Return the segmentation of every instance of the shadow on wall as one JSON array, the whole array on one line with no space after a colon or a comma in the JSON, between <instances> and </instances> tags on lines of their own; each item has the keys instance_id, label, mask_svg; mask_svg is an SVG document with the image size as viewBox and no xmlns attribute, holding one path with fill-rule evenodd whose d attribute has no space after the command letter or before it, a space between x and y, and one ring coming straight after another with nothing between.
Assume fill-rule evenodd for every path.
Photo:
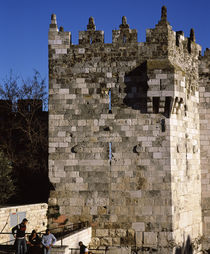
<instances>
[{"instance_id":1,"label":"shadow on wall","mask_svg":"<svg viewBox=\"0 0 210 254\"><path fill-rule=\"evenodd\" d=\"M147 74L147 63L145 62L130 72L126 74L124 78L125 82L125 87L124 91L126 94L125 99L124 97L123 103L135 110L140 110L142 114L143 113L147 113L147 93L148 87L147 83L148 79Z\"/></svg>"},{"instance_id":2,"label":"shadow on wall","mask_svg":"<svg viewBox=\"0 0 210 254\"><path fill-rule=\"evenodd\" d=\"M191 236L188 236L186 241L187 242L183 243L182 247L177 247L175 251L175 254L193 254L193 250L192 243L190 237Z\"/></svg>"}]
</instances>

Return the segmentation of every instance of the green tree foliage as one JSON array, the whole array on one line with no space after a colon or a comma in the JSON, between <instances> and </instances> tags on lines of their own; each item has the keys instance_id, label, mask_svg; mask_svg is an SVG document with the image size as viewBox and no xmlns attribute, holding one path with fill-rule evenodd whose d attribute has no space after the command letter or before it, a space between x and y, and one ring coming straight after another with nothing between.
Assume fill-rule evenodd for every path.
<instances>
[{"instance_id":1,"label":"green tree foliage","mask_svg":"<svg viewBox=\"0 0 210 254\"><path fill-rule=\"evenodd\" d=\"M12 175L12 168L11 163L7 157L6 157L2 151L0 151L0 204L4 204L14 195L15 191L15 187Z\"/></svg>"}]
</instances>

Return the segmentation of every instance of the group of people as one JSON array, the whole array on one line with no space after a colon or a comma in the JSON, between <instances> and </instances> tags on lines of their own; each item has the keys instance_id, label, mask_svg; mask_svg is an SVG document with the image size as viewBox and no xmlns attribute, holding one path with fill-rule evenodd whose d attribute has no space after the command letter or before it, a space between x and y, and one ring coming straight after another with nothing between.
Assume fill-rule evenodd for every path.
<instances>
[{"instance_id":1,"label":"group of people","mask_svg":"<svg viewBox=\"0 0 210 254\"><path fill-rule=\"evenodd\" d=\"M51 233L49 229L46 229L46 231L42 238L39 236L35 230L34 229L28 239L27 241L25 237L26 233L26 227L28 220L24 218L21 223L12 228L12 233L15 239L15 244L16 254L27 254L25 253L32 254L42 254L40 253L46 254L50 254L50 251L53 245L55 244L56 240L55 236ZM88 250L86 246L80 240L79 244L80 248L80 254L91 254L91 252L88 252Z\"/></svg>"},{"instance_id":2,"label":"group of people","mask_svg":"<svg viewBox=\"0 0 210 254\"><path fill-rule=\"evenodd\" d=\"M51 233L49 229L46 229L46 231L42 238L39 236L35 230L34 229L28 239L27 241L25 237L26 233L26 227L28 220L24 218L21 223L12 228L12 233L15 239L15 244L14 242L16 253L17 254L27 254L25 253L34 254L39 254L43 253L46 254L50 254L51 247L55 244L56 240L55 236Z\"/></svg>"}]
</instances>

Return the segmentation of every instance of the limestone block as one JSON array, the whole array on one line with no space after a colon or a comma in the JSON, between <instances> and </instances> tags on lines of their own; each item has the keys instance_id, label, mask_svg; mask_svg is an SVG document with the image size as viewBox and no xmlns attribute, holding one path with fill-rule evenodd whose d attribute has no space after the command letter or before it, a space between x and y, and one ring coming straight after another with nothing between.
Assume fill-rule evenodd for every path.
<instances>
[{"instance_id":1,"label":"limestone block","mask_svg":"<svg viewBox=\"0 0 210 254\"><path fill-rule=\"evenodd\" d=\"M160 85L160 79L150 79L148 82L149 87L152 85Z\"/></svg>"},{"instance_id":2,"label":"limestone block","mask_svg":"<svg viewBox=\"0 0 210 254\"><path fill-rule=\"evenodd\" d=\"M85 78L76 78L76 83L85 83Z\"/></svg>"},{"instance_id":3,"label":"limestone block","mask_svg":"<svg viewBox=\"0 0 210 254\"><path fill-rule=\"evenodd\" d=\"M112 246L120 246L120 238L118 237L112 237Z\"/></svg>"},{"instance_id":4,"label":"limestone block","mask_svg":"<svg viewBox=\"0 0 210 254\"><path fill-rule=\"evenodd\" d=\"M125 231L127 230L121 229L116 229L116 236L121 237L125 237L127 232Z\"/></svg>"},{"instance_id":5,"label":"limestone block","mask_svg":"<svg viewBox=\"0 0 210 254\"><path fill-rule=\"evenodd\" d=\"M106 250L107 254L131 254L131 248L129 247L109 247L107 251Z\"/></svg>"},{"instance_id":6,"label":"limestone block","mask_svg":"<svg viewBox=\"0 0 210 254\"><path fill-rule=\"evenodd\" d=\"M89 243L90 248L95 249L99 247L100 245L100 239L96 237L92 237L91 240L90 245Z\"/></svg>"},{"instance_id":7,"label":"limestone block","mask_svg":"<svg viewBox=\"0 0 210 254\"><path fill-rule=\"evenodd\" d=\"M136 231L142 232L145 231L145 223L143 222L134 222L136 223L132 223L132 228Z\"/></svg>"},{"instance_id":8,"label":"limestone block","mask_svg":"<svg viewBox=\"0 0 210 254\"><path fill-rule=\"evenodd\" d=\"M110 229L109 232L110 237L115 237L116 235L116 230L114 229Z\"/></svg>"},{"instance_id":9,"label":"limestone block","mask_svg":"<svg viewBox=\"0 0 210 254\"><path fill-rule=\"evenodd\" d=\"M99 245L104 246L111 246L112 244L112 238L110 237L104 237L102 238L101 239L101 244Z\"/></svg>"},{"instance_id":10,"label":"limestone block","mask_svg":"<svg viewBox=\"0 0 210 254\"><path fill-rule=\"evenodd\" d=\"M110 215L110 222L117 222L118 220L118 216L116 215Z\"/></svg>"},{"instance_id":11,"label":"limestone block","mask_svg":"<svg viewBox=\"0 0 210 254\"><path fill-rule=\"evenodd\" d=\"M67 49L55 49L55 53L58 54L67 54Z\"/></svg>"},{"instance_id":12,"label":"limestone block","mask_svg":"<svg viewBox=\"0 0 210 254\"><path fill-rule=\"evenodd\" d=\"M80 207L75 206L71 206L68 212L69 214L74 215L81 215L82 208Z\"/></svg>"},{"instance_id":13,"label":"limestone block","mask_svg":"<svg viewBox=\"0 0 210 254\"><path fill-rule=\"evenodd\" d=\"M59 94L69 94L69 89L59 89Z\"/></svg>"},{"instance_id":14,"label":"limestone block","mask_svg":"<svg viewBox=\"0 0 210 254\"><path fill-rule=\"evenodd\" d=\"M155 232L144 232L144 245L147 246L156 246L157 244L157 233Z\"/></svg>"},{"instance_id":15,"label":"limestone block","mask_svg":"<svg viewBox=\"0 0 210 254\"><path fill-rule=\"evenodd\" d=\"M96 229L96 236L99 237L105 237L109 236L109 232L108 229Z\"/></svg>"},{"instance_id":16,"label":"limestone block","mask_svg":"<svg viewBox=\"0 0 210 254\"><path fill-rule=\"evenodd\" d=\"M156 78L159 79L167 79L168 78L167 74L156 74Z\"/></svg>"},{"instance_id":17,"label":"limestone block","mask_svg":"<svg viewBox=\"0 0 210 254\"><path fill-rule=\"evenodd\" d=\"M136 246L139 247L143 245L143 233L138 231L136 233Z\"/></svg>"}]
</instances>

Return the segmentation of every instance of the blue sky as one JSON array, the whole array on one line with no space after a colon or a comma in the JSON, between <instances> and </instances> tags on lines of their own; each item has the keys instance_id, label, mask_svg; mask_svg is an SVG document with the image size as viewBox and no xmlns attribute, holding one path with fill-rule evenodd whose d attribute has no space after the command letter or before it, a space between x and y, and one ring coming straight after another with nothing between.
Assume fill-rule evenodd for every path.
<instances>
[{"instance_id":1,"label":"blue sky","mask_svg":"<svg viewBox=\"0 0 210 254\"><path fill-rule=\"evenodd\" d=\"M19 0L0 0L0 16L1 32L0 55L0 81L11 69L16 73L26 78L32 76L33 69L37 69L43 77L48 77L48 30L50 22L50 17L53 12L57 15L58 26L63 26L65 31L72 31L73 43L77 44L79 30L85 30L90 16L94 17L97 30L105 30L105 42L111 43L112 29L118 29L121 22L121 17L126 16L130 28L134 28L138 30L138 41L142 42L145 41L146 28L153 28L160 18L161 6L166 4L168 11L168 19L174 30L184 30L185 36L189 36L190 27L195 29L196 42L202 46L203 50L207 47L210 47L210 20L209 16L210 6L210 0L106 0L104 1L98 0Z\"/></svg>"}]
</instances>

